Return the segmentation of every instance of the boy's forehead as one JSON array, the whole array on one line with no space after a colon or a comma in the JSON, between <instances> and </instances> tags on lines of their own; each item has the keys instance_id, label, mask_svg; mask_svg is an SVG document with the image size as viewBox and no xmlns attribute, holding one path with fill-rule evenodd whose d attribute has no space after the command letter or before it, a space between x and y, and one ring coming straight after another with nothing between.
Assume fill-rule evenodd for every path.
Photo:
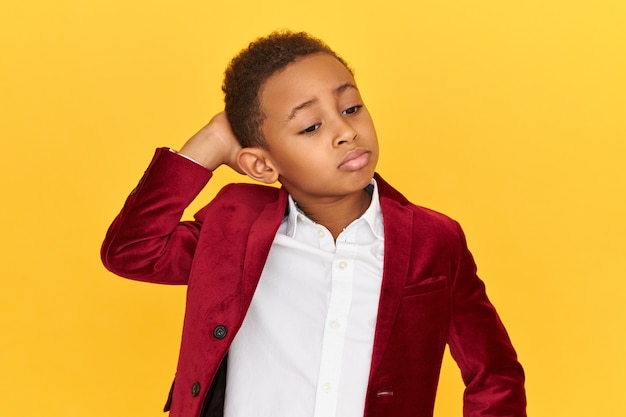
<instances>
[{"instance_id":1,"label":"boy's forehead","mask_svg":"<svg viewBox=\"0 0 626 417\"><path fill-rule=\"evenodd\" d=\"M341 62L331 55L324 53L319 53L301 57L274 73L263 84L259 92L260 102L263 107L271 102L272 106L283 104L287 107L303 100L310 100L319 94L330 93L339 93L345 91L344 85L350 85L356 87L356 83L350 71Z\"/></svg>"}]
</instances>

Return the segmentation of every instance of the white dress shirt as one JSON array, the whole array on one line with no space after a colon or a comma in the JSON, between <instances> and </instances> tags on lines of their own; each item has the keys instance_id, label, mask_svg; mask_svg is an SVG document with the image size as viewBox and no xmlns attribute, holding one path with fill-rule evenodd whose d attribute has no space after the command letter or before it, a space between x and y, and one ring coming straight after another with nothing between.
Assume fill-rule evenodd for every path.
<instances>
[{"instance_id":1,"label":"white dress shirt","mask_svg":"<svg viewBox=\"0 0 626 417\"><path fill-rule=\"evenodd\" d=\"M304 215L290 196L289 210L276 235L259 283L244 321L229 350L225 407L225 417L362 417L369 375L382 277L384 245L383 220L375 180L367 189L372 193L372 202L364 214L344 229L335 242L330 232Z\"/></svg>"}]
</instances>

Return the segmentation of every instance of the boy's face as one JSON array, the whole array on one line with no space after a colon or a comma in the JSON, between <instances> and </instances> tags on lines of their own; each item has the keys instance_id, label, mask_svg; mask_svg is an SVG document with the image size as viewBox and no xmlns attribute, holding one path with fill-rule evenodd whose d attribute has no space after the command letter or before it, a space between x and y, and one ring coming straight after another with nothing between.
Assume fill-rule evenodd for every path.
<instances>
[{"instance_id":1,"label":"boy's face","mask_svg":"<svg viewBox=\"0 0 626 417\"><path fill-rule=\"evenodd\" d=\"M331 201L361 191L372 179L378 158L378 144L374 125L356 86L353 76L342 63L328 54L320 53L300 58L271 76L263 85L260 92L261 109L265 117L261 128L268 146L267 153L279 175L279 180L288 192L299 202Z\"/></svg>"}]
</instances>

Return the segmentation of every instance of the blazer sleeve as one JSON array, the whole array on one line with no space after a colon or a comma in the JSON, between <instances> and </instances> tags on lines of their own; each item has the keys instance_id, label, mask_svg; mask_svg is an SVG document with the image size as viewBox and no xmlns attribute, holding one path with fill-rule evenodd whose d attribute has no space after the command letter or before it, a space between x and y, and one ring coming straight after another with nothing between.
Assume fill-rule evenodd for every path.
<instances>
[{"instance_id":1,"label":"blazer sleeve","mask_svg":"<svg viewBox=\"0 0 626 417\"><path fill-rule=\"evenodd\" d=\"M168 284L183 284L187 282L201 226L201 220L180 222L185 209L203 188L212 176L211 171L165 148L159 148L139 183L129 196L122 209L107 231L101 250L101 259L106 268L117 275L136 280Z\"/></svg>"},{"instance_id":2,"label":"blazer sleeve","mask_svg":"<svg viewBox=\"0 0 626 417\"><path fill-rule=\"evenodd\" d=\"M464 234L457 223L460 245L452 288L451 322L449 338L450 352L460 368L466 387L464 395L464 417L490 416L526 417L526 401L524 385L525 376L509 337L496 311L487 296L483 282L478 278L473 258L467 247Z\"/></svg>"}]
</instances>

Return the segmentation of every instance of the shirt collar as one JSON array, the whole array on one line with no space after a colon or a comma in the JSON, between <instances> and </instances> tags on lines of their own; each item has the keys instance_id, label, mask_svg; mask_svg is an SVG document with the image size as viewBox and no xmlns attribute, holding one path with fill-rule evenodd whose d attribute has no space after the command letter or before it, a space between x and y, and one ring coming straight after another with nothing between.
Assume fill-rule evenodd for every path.
<instances>
[{"instance_id":1,"label":"shirt collar","mask_svg":"<svg viewBox=\"0 0 626 417\"><path fill-rule=\"evenodd\" d=\"M362 219L366 222L374 235L379 239L384 239L384 229L382 211L379 198L378 187L375 179L372 179L370 183L365 189L372 197L370 205L361 217L355 221ZM311 219L306 216L302 210L300 210L291 195L288 196L288 204L285 217L283 221L286 222L286 235L294 239L296 231L298 219L315 224Z\"/></svg>"}]
</instances>

